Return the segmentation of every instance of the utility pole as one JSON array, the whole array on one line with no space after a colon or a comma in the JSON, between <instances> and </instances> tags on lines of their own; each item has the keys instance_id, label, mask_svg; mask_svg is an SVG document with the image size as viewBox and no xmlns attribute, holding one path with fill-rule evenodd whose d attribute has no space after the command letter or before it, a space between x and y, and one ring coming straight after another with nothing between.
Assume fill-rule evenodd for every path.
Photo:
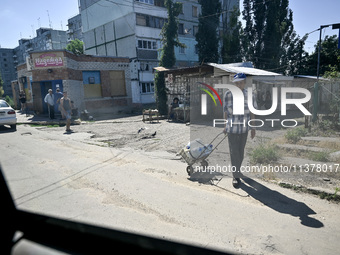
<instances>
[{"instance_id":1,"label":"utility pole","mask_svg":"<svg viewBox=\"0 0 340 255\"><path fill-rule=\"evenodd\" d=\"M340 23L336 23L338 24L321 25L319 29L318 29L320 32L318 46L318 53L317 72L317 81L314 85L314 89L313 106L313 122L315 122L317 118L319 93L319 85L320 67L320 63L321 45L322 29L327 27L332 26L332 29L340 29ZM340 37L339 40L340 42Z\"/></svg>"}]
</instances>

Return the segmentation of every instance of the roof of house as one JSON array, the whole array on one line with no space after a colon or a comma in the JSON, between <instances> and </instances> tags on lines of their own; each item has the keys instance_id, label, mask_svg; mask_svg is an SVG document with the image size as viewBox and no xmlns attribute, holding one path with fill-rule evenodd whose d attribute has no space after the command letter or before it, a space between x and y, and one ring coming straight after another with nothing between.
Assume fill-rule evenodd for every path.
<instances>
[{"instance_id":1,"label":"roof of house","mask_svg":"<svg viewBox=\"0 0 340 255\"><path fill-rule=\"evenodd\" d=\"M303 75L294 75L294 77L299 78L304 78L308 79L317 80L318 78L317 76ZM322 77L319 77L319 80L323 80L325 81L330 80Z\"/></svg>"},{"instance_id":2,"label":"roof of house","mask_svg":"<svg viewBox=\"0 0 340 255\"><path fill-rule=\"evenodd\" d=\"M239 73L245 73L246 75L259 76L281 76L281 74L276 73L254 68L251 62L242 62L240 63L224 64L208 63L202 66L185 67L179 68L173 68L155 67L154 69L161 72L177 72L186 70L187 71L191 70L193 71L201 67L207 66L214 67L214 74L218 76L221 75L226 75L226 72L234 74Z\"/></svg>"},{"instance_id":3,"label":"roof of house","mask_svg":"<svg viewBox=\"0 0 340 255\"><path fill-rule=\"evenodd\" d=\"M266 71L261 69L253 68L251 62L250 65L248 61L244 63L224 64L208 63L208 65L212 66L215 68L215 75L225 75L225 72L232 73L243 73L247 75L258 76L280 76L282 75L277 73ZM216 70L217 67L218 70Z\"/></svg>"}]
</instances>

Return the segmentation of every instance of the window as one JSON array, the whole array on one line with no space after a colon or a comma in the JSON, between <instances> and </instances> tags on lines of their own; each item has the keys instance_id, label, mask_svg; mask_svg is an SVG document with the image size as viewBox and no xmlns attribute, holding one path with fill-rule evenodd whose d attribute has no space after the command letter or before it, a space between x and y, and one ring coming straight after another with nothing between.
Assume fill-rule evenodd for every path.
<instances>
[{"instance_id":1,"label":"window","mask_svg":"<svg viewBox=\"0 0 340 255\"><path fill-rule=\"evenodd\" d=\"M83 71L83 79L84 93L84 97L87 98L98 98L102 97L102 92L101 81L100 72L98 71Z\"/></svg>"},{"instance_id":2,"label":"window","mask_svg":"<svg viewBox=\"0 0 340 255\"><path fill-rule=\"evenodd\" d=\"M184 24L180 23L178 27L178 34L184 35Z\"/></svg>"},{"instance_id":3,"label":"window","mask_svg":"<svg viewBox=\"0 0 340 255\"><path fill-rule=\"evenodd\" d=\"M198 32L198 26L193 26L193 34L195 37Z\"/></svg>"},{"instance_id":4,"label":"window","mask_svg":"<svg viewBox=\"0 0 340 255\"><path fill-rule=\"evenodd\" d=\"M154 93L154 83L152 82L142 82L140 83L141 89L141 93L143 94Z\"/></svg>"},{"instance_id":5,"label":"window","mask_svg":"<svg viewBox=\"0 0 340 255\"><path fill-rule=\"evenodd\" d=\"M184 47L180 47L179 50L180 55L181 54L185 54L185 48Z\"/></svg>"},{"instance_id":6,"label":"window","mask_svg":"<svg viewBox=\"0 0 340 255\"><path fill-rule=\"evenodd\" d=\"M154 0L154 5L157 6L161 7L165 7L164 4L164 0Z\"/></svg>"},{"instance_id":7,"label":"window","mask_svg":"<svg viewBox=\"0 0 340 255\"><path fill-rule=\"evenodd\" d=\"M143 48L143 41L142 40L138 40L138 48Z\"/></svg>"},{"instance_id":8,"label":"window","mask_svg":"<svg viewBox=\"0 0 340 255\"><path fill-rule=\"evenodd\" d=\"M194 17L198 17L198 10L197 6L192 6L192 16Z\"/></svg>"},{"instance_id":9,"label":"window","mask_svg":"<svg viewBox=\"0 0 340 255\"><path fill-rule=\"evenodd\" d=\"M140 14L137 13L136 16L136 25L145 26L146 26L146 15Z\"/></svg>"},{"instance_id":10,"label":"window","mask_svg":"<svg viewBox=\"0 0 340 255\"><path fill-rule=\"evenodd\" d=\"M198 45L196 43L195 48L195 54L198 54Z\"/></svg>"},{"instance_id":11,"label":"window","mask_svg":"<svg viewBox=\"0 0 340 255\"><path fill-rule=\"evenodd\" d=\"M153 5L154 4L154 0L137 0L135 1L140 2L148 4L152 4Z\"/></svg>"},{"instance_id":12,"label":"window","mask_svg":"<svg viewBox=\"0 0 340 255\"><path fill-rule=\"evenodd\" d=\"M156 41L146 40L138 40L138 43L137 44L139 49L146 49L153 50L157 50L157 43Z\"/></svg>"},{"instance_id":13,"label":"window","mask_svg":"<svg viewBox=\"0 0 340 255\"><path fill-rule=\"evenodd\" d=\"M110 80L111 92L111 96L126 96L126 91L125 76L125 72L123 71L109 71Z\"/></svg>"},{"instance_id":14,"label":"window","mask_svg":"<svg viewBox=\"0 0 340 255\"><path fill-rule=\"evenodd\" d=\"M166 19L160 17L156 17L148 15L137 13L136 16L136 25L142 26L146 26L148 27L161 29L166 21Z\"/></svg>"}]
</instances>

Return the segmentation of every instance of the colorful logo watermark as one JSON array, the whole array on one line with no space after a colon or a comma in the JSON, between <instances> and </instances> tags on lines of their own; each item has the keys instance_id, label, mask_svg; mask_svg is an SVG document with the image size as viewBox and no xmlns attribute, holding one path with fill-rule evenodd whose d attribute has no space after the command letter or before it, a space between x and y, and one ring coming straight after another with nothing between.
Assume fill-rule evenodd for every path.
<instances>
[{"instance_id":1,"label":"colorful logo watermark","mask_svg":"<svg viewBox=\"0 0 340 255\"><path fill-rule=\"evenodd\" d=\"M199 89L205 92L208 93L206 94L201 94L201 115L207 115L207 100L207 94L210 96L212 99L216 107L217 105L217 103L214 97L211 92L204 88L201 88ZM198 84L203 85L211 90L217 97L221 105L222 106L223 106L222 101L219 95L215 89L211 86L202 82L198 82Z\"/></svg>"}]
</instances>

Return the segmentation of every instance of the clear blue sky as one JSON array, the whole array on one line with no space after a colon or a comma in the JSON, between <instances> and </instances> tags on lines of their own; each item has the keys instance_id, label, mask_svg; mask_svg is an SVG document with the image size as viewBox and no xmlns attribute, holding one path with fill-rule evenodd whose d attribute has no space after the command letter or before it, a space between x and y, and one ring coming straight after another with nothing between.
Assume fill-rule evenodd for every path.
<instances>
[{"instance_id":1,"label":"clear blue sky","mask_svg":"<svg viewBox=\"0 0 340 255\"><path fill-rule=\"evenodd\" d=\"M18 46L18 40L21 38L31 38L36 36L35 30L41 27L50 27L49 24L48 11L52 25L52 28L60 30L63 26L63 30L67 30L67 20L79 13L78 6L78 0L1 0L0 7L0 44L2 48L13 48ZM33 37L32 26L34 31L34 35Z\"/></svg>"},{"instance_id":2,"label":"clear blue sky","mask_svg":"<svg viewBox=\"0 0 340 255\"><path fill-rule=\"evenodd\" d=\"M13 48L17 46L19 38L28 38L33 37L32 26L35 34L35 30L39 28L39 23L41 27L49 27L48 10L53 29L66 29L67 20L78 13L78 0L1 0L0 19L0 45L4 48ZM301 37L306 33L310 32L320 27L320 25L324 25L336 23L340 23L340 0L290 0L290 7L293 11L293 19L295 30ZM315 32L308 37L304 50L312 52L319 36L319 32ZM338 34L338 30L333 30L330 28L326 28L323 33L322 38L326 35ZM241 6L243 1L241 0Z\"/></svg>"}]
</instances>

